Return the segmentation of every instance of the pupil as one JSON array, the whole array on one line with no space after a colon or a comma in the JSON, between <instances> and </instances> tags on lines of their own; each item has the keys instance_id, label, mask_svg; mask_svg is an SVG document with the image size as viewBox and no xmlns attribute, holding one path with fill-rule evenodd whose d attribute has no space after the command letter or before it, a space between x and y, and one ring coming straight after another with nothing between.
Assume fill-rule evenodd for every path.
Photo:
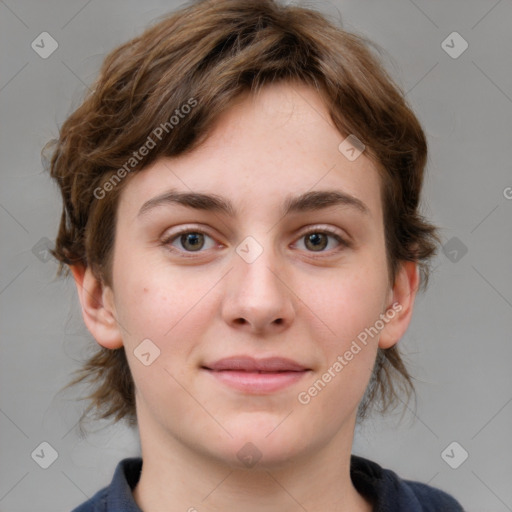
<instances>
[{"instance_id":1,"label":"pupil","mask_svg":"<svg viewBox=\"0 0 512 512\"><path fill-rule=\"evenodd\" d=\"M314 248L325 248L325 236L319 233L315 233L308 236L308 241L312 243Z\"/></svg>"},{"instance_id":2,"label":"pupil","mask_svg":"<svg viewBox=\"0 0 512 512\"><path fill-rule=\"evenodd\" d=\"M182 240L184 247L189 248L186 246L190 246L192 249L196 248L196 249L201 246L200 240L200 236L202 236L198 233L190 233L182 236Z\"/></svg>"}]
</instances>

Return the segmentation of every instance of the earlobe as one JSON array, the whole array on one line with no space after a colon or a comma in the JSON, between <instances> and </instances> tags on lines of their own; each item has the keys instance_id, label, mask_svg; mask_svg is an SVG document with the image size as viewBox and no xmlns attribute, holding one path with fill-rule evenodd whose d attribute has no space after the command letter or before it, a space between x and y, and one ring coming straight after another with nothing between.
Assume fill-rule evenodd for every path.
<instances>
[{"instance_id":1,"label":"earlobe","mask_svg":"<svg viewBox=\"0 0 512 512\"><path fill-rule=\"evenodd\" d=\"M70 267L76 285L78 294L82 309L82 313L84 321L88 329L99 344L108 349L116 349L122 347L123 343L119 326L115 314L112 289L104 285L98 280L89 267L85 267L81 265L74 265Z\"/></svg>"},{"instance_id":2,"label":"earlobe","mask_svg":"<svg viewBox=\"0 0 512 512\"><path fill-rule=\"evenodd\" d=\"M412 318L414 303L419 284L419 277L418 266L416 262L404 261L401 265L396 277L394 285L391 291L391 298L389 302L386 314L388 320L380 335L379 346L382 349L390 348L400 340L406 331Z\"/></svg>"}]
</instances>

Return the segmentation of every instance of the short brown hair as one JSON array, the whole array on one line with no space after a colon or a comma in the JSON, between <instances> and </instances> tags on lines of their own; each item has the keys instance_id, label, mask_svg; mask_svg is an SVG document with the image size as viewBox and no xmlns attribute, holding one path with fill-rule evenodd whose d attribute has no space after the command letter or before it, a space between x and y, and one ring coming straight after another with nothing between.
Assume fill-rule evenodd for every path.
<instances>
[{"instance_id":1,"label":"short brown hair","mask_svg":"<svg viewBox=\"0 0 512 512\"><path fill-rule=\"evenodd\" d=\"M113 248L118 200L127 178L108 186L120 171L136 150L144 145L157 126L163 126L178 108L193 99L196 103L173 129L169 128L152 149L129 169L130 173L143 169L160 157L176 156L192 150L207 138L215 122L240 94L257 92L263 86L281 81L298 82L314 87L322 96L333 122L343 136L353 135L366 145L365 154L376 164L380 174L389 280L393 283L401 261L416 261L420 268L421 287L425 289L429 273L428 261L436 253L439 240L435 227L419 214L419 203L427 154L427 144L423 130L400 89L389 76L373 52L375 45L363 37L345 31L314 10L292 5L284 6L273 0L216 0L194 2L160 20L141 35L113 50L104 60L97 80L79 108L70 115L61 128L58 139L49 143L43 151L50 169L62 192L63 210L53 255L59 260L58 276L70 265L90 266L95 275L105 284L111 284ZM132 425L136 424L134 384L123 347L111 351L100 346L78 371L78 375L68 386L89 380L94 389L87 398L90 402L82 417L95 410L97 418L125 419ZM405 391L409 397L414 388L397 347L379 349L372 378L359 408L359 419L363 418L369 405L378 402L382 411L394 403L399 391ZM95 191L109 189L100 199Z\"/></svg>"}]
</instances>

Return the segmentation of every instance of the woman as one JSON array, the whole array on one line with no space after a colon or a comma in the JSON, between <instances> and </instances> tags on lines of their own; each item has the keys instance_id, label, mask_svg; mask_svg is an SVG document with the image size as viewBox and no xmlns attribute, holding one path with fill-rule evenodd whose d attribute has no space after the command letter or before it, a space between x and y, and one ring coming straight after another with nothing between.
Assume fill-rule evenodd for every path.
<instances>
[{"instance_id":1,"label":"woman","mask_svg":"<svg viewBox=\"0 0 512 512\"><path fill-rule=\"evenodd\" d=\"M368 48L367 42L334 26L313 10L266 1L225 0L197 2L172 14L108 55L92 92L63 125L51 159L51 174L61 188L64 206L54 254L75 280L85 323L100 347L73 383L88 380L95 386L88 412L138 426L143 457L120 461L111 484L74 511L126 511L223 510L314 511L459 511L463 508L449 494L417 482L406 481L371 461L350 455L355 426L375 404L385 411L402 393L409 394L413 387L396 345L409 326L417 290L428 282L428 261L436 253L437 230L417 213L428 147L422 129L401 94Z\"/></svg>"}]
</instances>

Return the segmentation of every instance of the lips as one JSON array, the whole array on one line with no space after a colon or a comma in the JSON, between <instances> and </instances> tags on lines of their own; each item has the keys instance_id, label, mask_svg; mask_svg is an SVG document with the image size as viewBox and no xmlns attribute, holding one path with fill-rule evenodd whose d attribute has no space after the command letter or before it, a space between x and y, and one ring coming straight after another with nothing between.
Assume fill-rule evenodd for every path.
<instances>
[{"instance_id":1,"label":"lips","mask_svg":"<svg viewBox=\"0 0 512 512\"><path fill-rule=\"evenodd\" d=\"M289 372L299 372L308 370L309 369L297 362L287 358L275 357L260 359L256 359L249 356L235 356L221 359L212 363L206 364L202 367L214 371L242 371L254 373L266 373Z\"/></svg>"},{"instance_id":2,"label":"lips","mask_svg":"<svg viewBox=\"0 0 512 512\"><path fill-rule=\"evenodd\" d=\"M203 365L202 369L221 384L245 393L259 395L264 395L276 392L292 385L300 380L308 373L310 369L295 361L286 358L276 357L261 359L255 359L249 356L234 356Z\"/></svg>"}]
</instances>

